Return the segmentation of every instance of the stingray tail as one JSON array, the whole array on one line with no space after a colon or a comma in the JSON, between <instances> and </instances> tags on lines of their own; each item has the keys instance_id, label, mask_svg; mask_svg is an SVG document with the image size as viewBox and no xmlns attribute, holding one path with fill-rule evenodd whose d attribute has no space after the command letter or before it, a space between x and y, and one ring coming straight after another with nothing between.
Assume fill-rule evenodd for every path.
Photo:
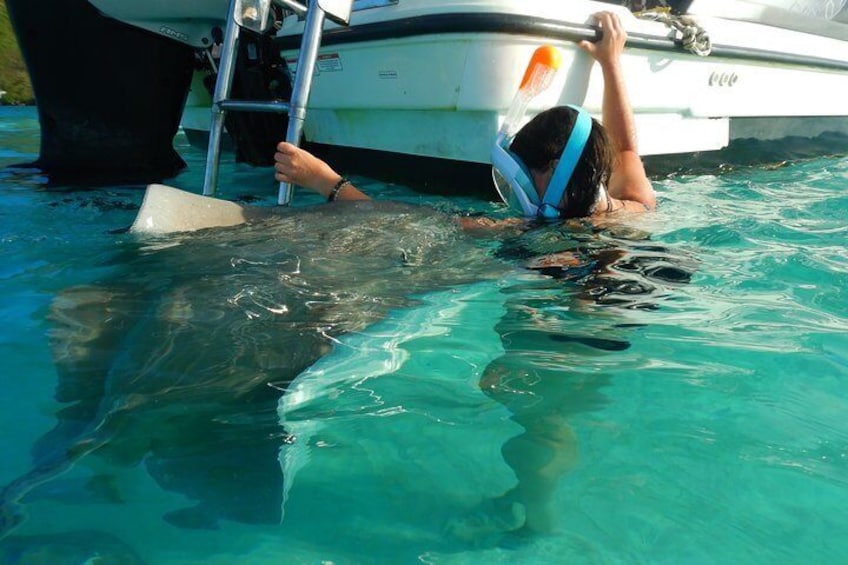
<instances>
[{"instance_id":1,"label":"stingray tail","mask_svg":"<svg viewBox=\"0 0 848 565\"><path fill-rule=\"evenodd\" d=\"M14 498L9 497L8 492L9 486L0 493L0 541L11 533L14 529L24 521L25 517L22 505L16 502Z\"/></svg>"},{"instance_id":2,"label":"stingray tail","mask_svg":"<svg viewBox=\"0 0 848 565\"><path fill-rule=\"evenodd\" d=\"M0 540L6 537L24 521L26 517L24 506L21 502L27 494L40 485L50 481L72 468L75 462L104 445L106 441L89 438L78 442L60 455L39 463L30 471L14 480L0 491Z\"/></svg>"}]
</instances>

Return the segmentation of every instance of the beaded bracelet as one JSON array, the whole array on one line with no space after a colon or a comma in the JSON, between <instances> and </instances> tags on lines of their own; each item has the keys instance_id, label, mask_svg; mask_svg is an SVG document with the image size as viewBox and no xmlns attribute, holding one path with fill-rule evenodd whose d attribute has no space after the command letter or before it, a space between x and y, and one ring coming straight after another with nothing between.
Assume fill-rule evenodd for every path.
<instances>
[{"instance_id":1,"label":"beaded bracelet","mask_svg":"<svg viewBox=\"0 0 848 565\"><path fill-rule=\"evenodd\" d=\"M339 181L335 184L333 188L330 192L327 199L328 202L333 202L336 198L341 189L348 185L352 183L345 177L341 177Z\"/></svg>"}]
</instances>

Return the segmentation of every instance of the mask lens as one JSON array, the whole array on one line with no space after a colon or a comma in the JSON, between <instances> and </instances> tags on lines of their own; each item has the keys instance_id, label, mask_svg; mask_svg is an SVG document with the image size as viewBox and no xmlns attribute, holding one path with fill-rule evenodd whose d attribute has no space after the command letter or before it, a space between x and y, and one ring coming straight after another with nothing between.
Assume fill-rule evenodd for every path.
<instances>
[{"instance_id":1,"label":"mask lens","mask_svg":"<svg viewBox=\"0 0 848 565\"><path fill-rule=\"evenodd\" d=\"M518 185L515 179L511 181L494 166L492 172L493 179L496 189L504 203L506 203L512 211L520 215L527 217L535 216L538 211L537 205L531 202L522 187Z\"/></svg>"},{"instance_id":2,"label":"mask lens","mask_svg":"<svg viewBox=\"0 0 848 565\"><path fill-rule=\"evenodd\" d=\"M523 214L524 212L523 208L511 184L497 168L493 167L492 170L492 176L495 187L503 202L507 204L513 211Z\"/></svg>"},{"instance_id":3,"label":"mask lens","mask_svg":"<svg viewBox=\"0 0 848 565\"><path fill-rule=\"evenodd\" d=\"M501 146L496 145L492 152L493 162L492 176L497 191L501 198L514 212L526 216L535 216L538 208L534 185L518 159L505 151Z\"/></svg>"}]
</instances>

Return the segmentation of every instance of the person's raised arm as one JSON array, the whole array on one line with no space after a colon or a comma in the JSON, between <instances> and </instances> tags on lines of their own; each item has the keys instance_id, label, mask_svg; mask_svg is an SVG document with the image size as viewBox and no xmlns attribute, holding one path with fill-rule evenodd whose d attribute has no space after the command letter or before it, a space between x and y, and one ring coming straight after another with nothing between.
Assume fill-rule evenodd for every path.
<instances>
[{"instance_id":1,"label":"person's raised arm","mask_svg":"<svg viewBox=\"0 0 848 565\"><path fill-rule=\"evenodd\" d=\"M582 41L578 44L600 64L604 80L604 91L602 105L602 122L614 146L615 160L608 186L609 196L628 202L634 202L652 209L656 203L654 190L646 174L638 149L635 122L628 97L620 60L626 41L627 35L617 15L610 12L601 12L595 15L602 33L601 39L596 43Z\"/></svg>"},{"instance_id":2,"label":"person's raised arm","mask_svg":"<svg viewBox=\"0 0 848 565\"><path fill-rule=\"evenodd\" d=\"M275 179L280 182L288 182L311 190L323 196L331 201L340 200L369 200L370 198L359 190L322 160L308 152L287 142L280 142L277 146L275 156Z\"/></svg>"}]
</instances>

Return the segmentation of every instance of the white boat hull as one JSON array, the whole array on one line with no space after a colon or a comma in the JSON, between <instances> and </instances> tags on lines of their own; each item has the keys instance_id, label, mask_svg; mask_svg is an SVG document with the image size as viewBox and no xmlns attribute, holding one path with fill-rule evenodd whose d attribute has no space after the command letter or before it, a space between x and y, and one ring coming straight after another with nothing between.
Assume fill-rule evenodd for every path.
<instances>
[{"instance_id":1,"label":"white boat hull","mask_svg":"<svg viewBox=\"0 0 848 565\"><path fill-rule=\"evenodd\" d=\"M396 46L387 54L380 46L324 50L323 55L336 61L337 69L316 74L305 129L306 137L315 142L477 162L488 161L491 142L512 99L525 65L539 41L519 41L509 36L444 38L435 42L413 40ZM732 118L844 116L842 120L818 119L815 124L795 119L781 125L778 120L768 119L768 138L799 133L813 136L830 126L846 125L846 98L839 93L848 92L848 74L773 67L717 59L669 58L657 53L631 50L623 60L643 154L651 155L723 148L730 140ZM538 110L558 104L573 103L582 105L595 115L600 116L603 80L586 55L567 45L560 45L567 62L557 85L537 99L531 109ZM713 76L738 76L733 85L710 84ZM754 128L733 128L739 137L759 136ZM444 65L433 64L434 57L450 62ZM793 88L789 85L810 85L810 89Z\"/></svg>"},{"instance_id":2,"label":"white boat hull","mask_svg":"<svg viewBox=\"0 0 848 565\"><path fill-rule=\"evenodd\" d=\"M602 9L618 11L632 39L622 62L634 110L642 155L659 155L720 149L736 138L777 139L788 136L815 136L828 131L848 133L848 36L838 37L848 25L827 21L829 35L818 35L749 21L719 19L714 14L701 17L698 23L711 34L715 52L700 58L675 45L668 38L674 33L662 23L638 19L624 8L594 1L570 2L556 6L544 1L468 0L462 1L402 0L394 5L353 13L351 30L419 24L429 18L486 21L486 17L557 23L590 33L591 14ZM397 33L383 32L384 38L345 39L344 30L329 26L316 68L304 133L310 142L480 163L488 163L490 144L507 110L533 49L546 42L558 46L563 54L564 63L554 86L532 103L531 111L567 103L580 104L600 118L603 84L599 70L571 37L564 39L561 30L538 25L538 32L499 31L489 24L485 31L463 31L456 25L443 32ZM187 107L184 128L208 129L207 102ZM295 45L301 25L290 18L280 33L280 42ZM292 72L296 73L297 49L289 48L282 53Z\"/></svg>"}]
</instances>

